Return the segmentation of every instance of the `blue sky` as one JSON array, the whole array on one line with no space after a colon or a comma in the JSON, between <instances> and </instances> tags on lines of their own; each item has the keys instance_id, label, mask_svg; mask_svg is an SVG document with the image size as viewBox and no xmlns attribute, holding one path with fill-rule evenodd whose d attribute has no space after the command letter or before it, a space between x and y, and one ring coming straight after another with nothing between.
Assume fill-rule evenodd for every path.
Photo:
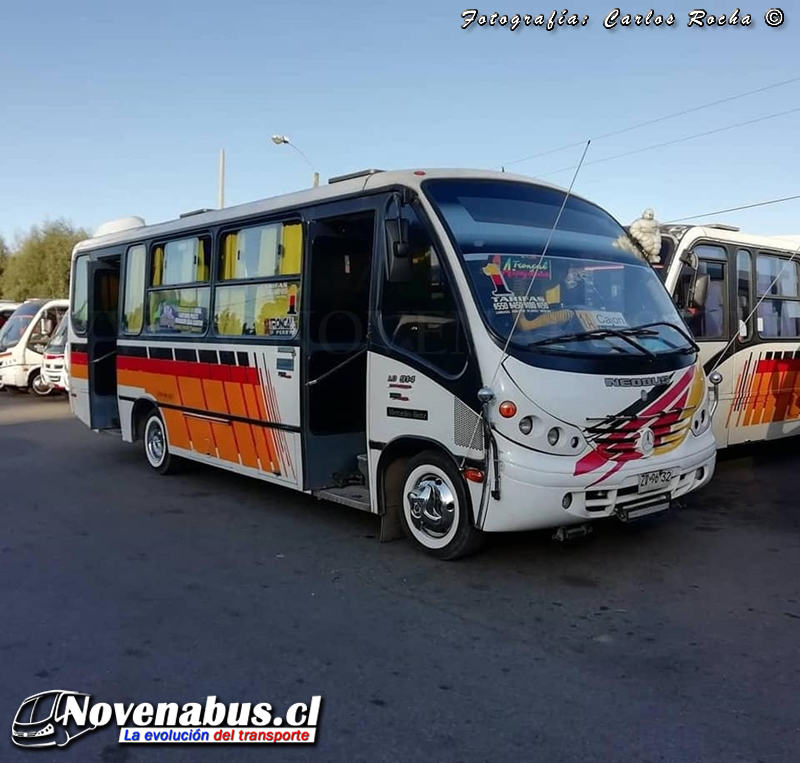
<instances>
[{"instance_id":1,"label":"blue sky","mask_svg":"<svg viewBox=\"0 0 800 763\"><path fill-rule=\"evenodd\" d=\"M603 29L603 18L615 6L585 1L566 8L590 20L585 27L537 28L461 27L463 6L442 0L395 5L363 2L279 2L142 0L134 5L78 0L73 3L12 3L3 11L0 76L0 234L7 239L46 219L64 218L92 229L104 220L134 213L156 223L197 207L216 207L218 151L226 149L226 205L241 203L311 186L311 169L294 150L270 143L271 134L284 133L308 156L323 178L368 167L470 166L499 167L569 186L573 171L550 173L578 164L581 146L515 165L514 160L800 75L793 54L800 14L784 0L787 19L781 28L767 28L763 18L771 3L758 1L739 8L753 17L752 27L687 28L691 4L675 3L654 10L677 17L674 26ZM800 193L800 158L795 146L799 113L593 166L591 161L720 127L800 107L800 82L593 143L574 187L628 224L648 205L662 221ZM756 233L800 233L800 201L714 217ZM548 14L563 7L503 0L479 12ZM705 0L708 13L731 13L737 6ZM648 12L650 5L622 7L622 12Z\"/></svg>"}]
</instances>

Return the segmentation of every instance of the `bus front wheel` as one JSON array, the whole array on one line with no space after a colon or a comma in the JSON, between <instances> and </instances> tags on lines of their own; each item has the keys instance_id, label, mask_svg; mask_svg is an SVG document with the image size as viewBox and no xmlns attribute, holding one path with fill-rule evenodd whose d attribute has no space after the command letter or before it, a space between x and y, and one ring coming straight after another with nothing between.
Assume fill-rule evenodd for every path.
<instances>
[{"instance_id":1,"label":"bus front wheel","mask_svg":"<svg viewBox=\"0 0 800 763\"><path fill-rule=\"evenodd\" d=\"M402 487L401 505L402 522L405 534L428 554L443 560L454 560L476 553L483 544L484 535L472 525L469 495L463 478L450 459L438 452L432 450L421 453L408 461L401 481Z\"/></svg>"},{"instance_id":2,"label":"bus front wheel","mask_svg":"<svg viewBox=\"0 0 800 763\"><path fill-rule=\"evenodd\" d=\"M169 452L168 440L162 417L156 409L146 415L143 431L143 440L145 456L150 467L160 474L166 475L176 472L178 468L178 459Z\"/></svg>"}]
</instances>

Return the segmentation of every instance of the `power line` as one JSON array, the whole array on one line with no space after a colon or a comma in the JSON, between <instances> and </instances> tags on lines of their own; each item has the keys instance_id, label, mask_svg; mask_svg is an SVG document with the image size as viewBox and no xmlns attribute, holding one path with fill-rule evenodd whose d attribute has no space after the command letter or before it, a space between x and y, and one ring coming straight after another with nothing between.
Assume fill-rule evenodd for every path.
<instances>
[{"instance_id":1,"label":"power line","mask_svg":"<svg viewBox=\"0 0 800 763\"><path fill-rule=\"evenodd\" d=\"M788 115L800 111L800 107L790 110L737 123L712 130L699 133L637 149L619 154L587 162L584 166L606 162L626 157L640 153L684 142L690 140L711 135L749 125ZM537 177L548 177L557 174L575 169L575 165L543 174L537 174Z\"/></svg>"},{"instance_id":2,"label":"power line","mask_svg":"<svg viewBox=\"0 0 800 763\"><path fill-rule=\"evenodd\" d=\"M662 224L670 224L722 214L781 203L788 201L800 199L800 194L762 202L754 203L732 208L714 211L701 215L696 215L679 218L668 221Z\"/></svg>"},{"instance_id":3,"label":"power line","mask_svg":"<svg viewBox=\"0 0 800 763\"><path fill-rule=\"evenodd\" d=\"M759 88L705 104L650 120L601 135L591 139L592 142L615 136L674 118L692 113L708 108L730 102L735 100L800 81L800 76ZM587 141L583 140L553 149L510 161L504 162L502 166L507 166L517 164L579 146L584 145Z\"/></svg>"}]
</instances>

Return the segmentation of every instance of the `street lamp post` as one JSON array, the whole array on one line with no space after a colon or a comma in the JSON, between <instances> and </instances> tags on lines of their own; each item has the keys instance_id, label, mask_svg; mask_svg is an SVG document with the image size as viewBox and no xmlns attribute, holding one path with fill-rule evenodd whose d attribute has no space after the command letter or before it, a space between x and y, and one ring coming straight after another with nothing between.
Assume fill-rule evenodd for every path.
<instances>
[{"instance_id":1,"label":"street lamp post","mask_svg":"<svg viewBox=\"0 0 800 763\"><path fill-rule=\"evenodd\" d=\"M221 149L219 156L218 185L218 206L221 210L224 206L224 196L225 174L225 154L224 149Z\"/></svg>"},{"instance_id":2,"label":"street lamp post","mask_svg":"<svg viewBox=\"0 0 800 763\"><path fill-rule=\"evenodd\" d=\"M284 135L272 135L271 141L277 145L288 145L298 152L314 171L313 174L313 187L318 187L319 183L319 173L314 170L314 166L301 150L291 143L288 137Z\"/></svg>"}]
</instances>

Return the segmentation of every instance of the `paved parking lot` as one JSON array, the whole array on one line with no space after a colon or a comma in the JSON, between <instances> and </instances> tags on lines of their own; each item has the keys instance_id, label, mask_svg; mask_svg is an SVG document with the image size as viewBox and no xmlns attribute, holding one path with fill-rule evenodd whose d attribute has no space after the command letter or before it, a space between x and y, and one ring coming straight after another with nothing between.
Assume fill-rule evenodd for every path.
<instances>
[{"instance_id":1,"label":"paved parking lot","mask_svg":"<svg viewBox=\"0 0 800 763\"><path fill-rule=\"evenodd\" d=\"M176 477L151 475L138 448L90 432L71 417L65 399L41 400L0 392L0 599L1 723L6 724L0 760L30 760L10 743L10 724L21 700L41 690L74 689L106 702L203 702L212 694L227 702L270 702L280 708L321 693L324 703L317 746L150 747L118 745L113 727L91 733L41 758L112 763L237 760L382 761L637 761L785 763L796 759L800 714L800 508L796 487L800 463L796 443L737 454L721 462L714 484L672 515L641 526L605 525L587 541L564 547L540 533L496 538L481 556L448 565L426 559L404 542L379 544L376 518L199 465Z\"/></svg>"}]
</instances>

